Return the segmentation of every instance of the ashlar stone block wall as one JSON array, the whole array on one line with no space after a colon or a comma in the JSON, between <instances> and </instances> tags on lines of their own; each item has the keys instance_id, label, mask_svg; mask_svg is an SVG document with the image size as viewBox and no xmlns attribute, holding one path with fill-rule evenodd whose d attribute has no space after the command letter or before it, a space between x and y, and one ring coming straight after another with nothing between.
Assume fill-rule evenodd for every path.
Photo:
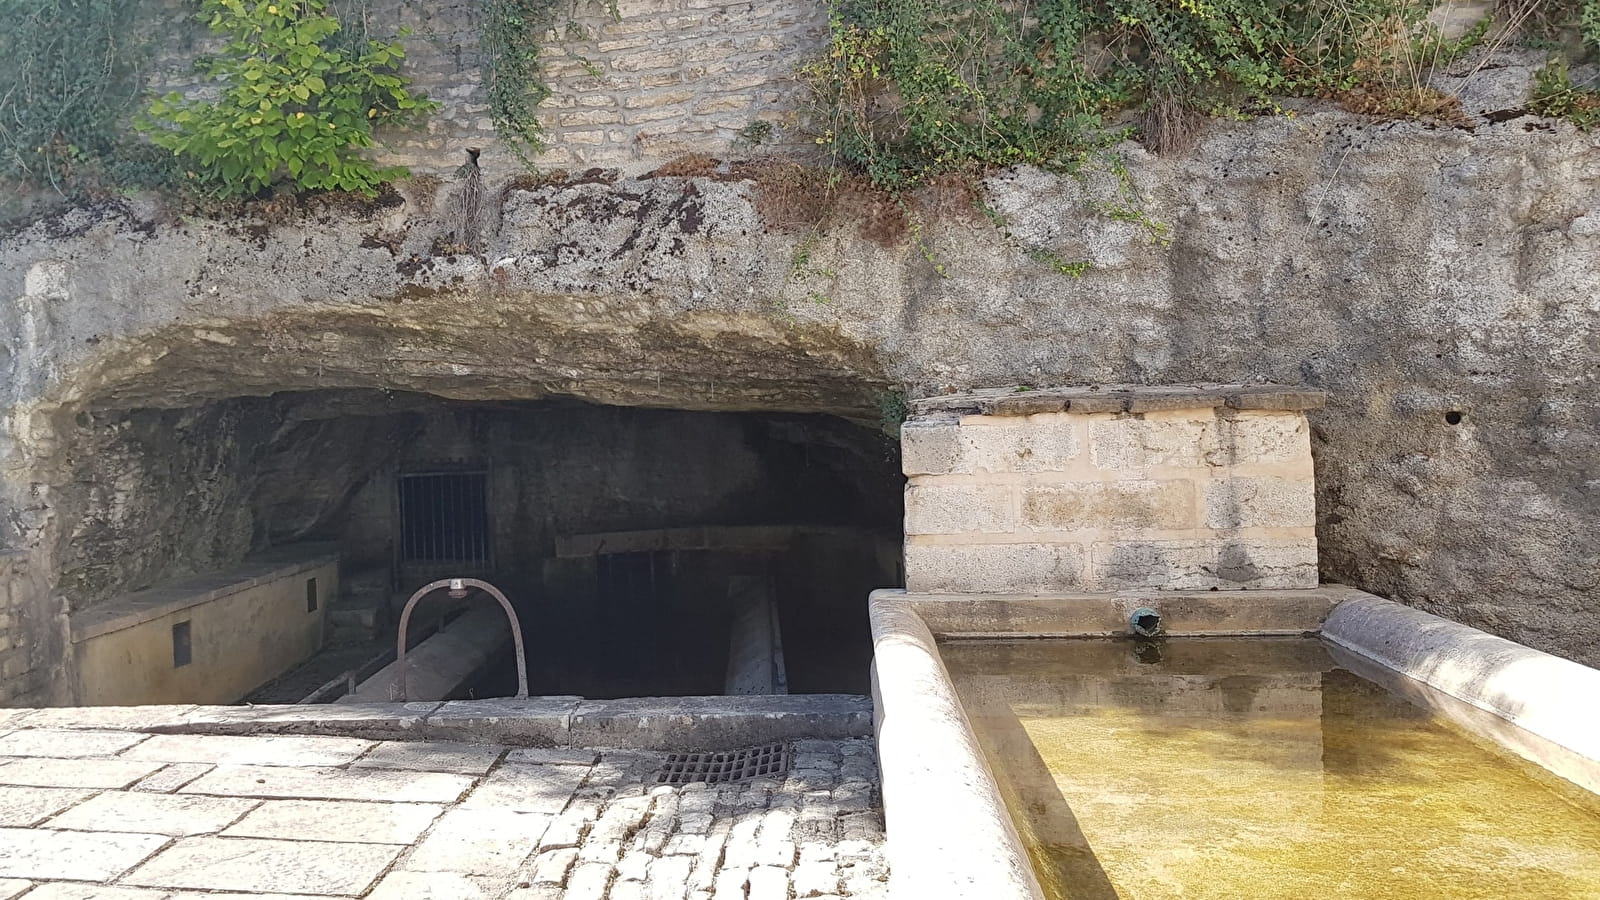
<instances>
[{"instance_id":1,"label":"ashlar stone block wall","mask_svg":"<svg viewBox=\"0 0 1600 900\"><path fill-rule=\"evenodd\" d=\"M1296 589L1317 586L1314 481L1306 407L1321 404L1316 393L1258 389L1187 389L987 393L922 401L902 430L904 472L908 477L905 510L907 588L917 592L1037 593L1062 591Z\"/></svg>"},{"instance_id":2,"label":"ashlar stone block wall","mask_svg":"<svg viewBox=\"0 0 1600 900\"><path fill-rule=\"evenodd\" d=\"M569 7L558 32L543 36L540 55L543 79L553 91L537 111L547 147L534 161L541 169L603 167L642 172L679 155L698 153L724 157L766 151L816 150L811 138L798 126L806 91L796 81L796 68L825 50L828 6L815 0L619 0L614 4L584 0ZM373 156L383 164L407 166L416 174L451 176L465 162L467 147L481 149L480 165L491 178L520 173L525 167L500 140L492 122L486 82L490 75L482 44L484 7L480 0L371 0L362 14L370 36L401 41L408 53L402 71L441 108L414 128L382 132ZM194 6L175 0L152 2L160 23L170 34L152 64L151 89L204 97L217 89L194 74L194 58L215 49L216 42L194 18ZM358 6L344 3L335 10L349 17Z\"/></svg>"}]
</instances>

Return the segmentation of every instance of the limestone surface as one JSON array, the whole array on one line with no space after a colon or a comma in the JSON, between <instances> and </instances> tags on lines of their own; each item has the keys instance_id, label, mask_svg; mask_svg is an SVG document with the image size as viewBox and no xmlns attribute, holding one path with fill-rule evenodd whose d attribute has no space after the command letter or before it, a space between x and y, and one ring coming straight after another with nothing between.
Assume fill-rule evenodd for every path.
<instances>
[{"instance_id":1,"label":"limestone surface","mask_svg":"<svg viewBox=\"0 0 1600 900\"><path fill-rule=\"evenodd\" d=\"M88 753L57 757L0 757L0 898L21 895L67 900L191 900L208 898L364 896L390 900L424 897L469 900L688 900L887 896L883 825L873 744L865 739L793 742L792 768L784 775L726 784L656 785L666 754L636 750L516 749L495 745L363 741L357 758L329 767L316 754L350 746L342 737L244 735L214 746L263 764L143 760L197 755L169 738L129 729ZM41 763L87 768L95 788L35 787ZM59 732L22 729L0 734L7 747L32 749ZM103 776L119 763L157 770L133 787Z\"/></svg>"},{"instance_id":2,"label":"limestone surface","mask_svg":"<svg viewBox=\"0 0 1600 900\"><path fill-rule=\"evenodd\" d=\"M1327 406L1307 413L1317 469L1315 511L1322 575L1587 663L1598 661L1600 411L1593 392L1600 347L1594 284L1600 283L1600 137L1525 115L1496 116L1468 131L1309 109L1294 117L1211 124L1194 152L1164 157L1119 147L1144 213L1167 229L1159 241L1137 223L1103 215L1110 173L1064 178L1025 168L996 173L984 183L985 202L1008 226L961 216L930 216L916 240L877 245L844 220L809 242L805 272L792 265L804 235L768 226L759 213L761 186L738 176L625 178L602 172L546 185L487 184L497 203L480 256L437 254L454 185L416 185L371 206L314 205L286 222L168 220L137 204L78 210L0 239L0 385L0 558L6 586L0 684L15 702L43 702L63 678L61 572L71 569L119 583L234 564L250 549L247 466L284 420L242 398L306 389L417 392L482 402L557 397L635 406L826 413L876 423L891 389L917 398L992 386L1224 383L1301 385L1326 391ZM1067 278L1029 258L1033 249L1094 264L1081 278ZM324 432L354 447L383 444L354 416ZM1127 450L1154 461L1173 451L1166 435L1152 434ZM1043 560L1066 571L1093 560ZM157 542L167 563L140 549Z\"/></svg>"}]
</instances>

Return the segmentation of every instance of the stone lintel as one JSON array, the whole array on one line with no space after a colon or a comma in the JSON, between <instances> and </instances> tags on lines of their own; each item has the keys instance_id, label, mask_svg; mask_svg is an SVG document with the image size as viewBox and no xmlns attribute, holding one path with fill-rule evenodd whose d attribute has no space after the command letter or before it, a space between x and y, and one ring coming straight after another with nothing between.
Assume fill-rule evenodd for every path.
<instances>
[{"instance_id":1,"label":"stone lintel","mask_svg":"<svg viewBox=\"0 0 1600 900\"><path fill-rule=\"evenodd\" d=\"M910 401L910 409L913 417L942 413L999 416L1023 416L1049 412L1100 413L1137 413L1179 409L1226 408L1245 410L1303 411L1324 407L1326 392L1313 388L1273 385L1196 384L1154 386L1106 385L1036 388L1021 386L986 388Z\"/></svg>"}]
</instances>

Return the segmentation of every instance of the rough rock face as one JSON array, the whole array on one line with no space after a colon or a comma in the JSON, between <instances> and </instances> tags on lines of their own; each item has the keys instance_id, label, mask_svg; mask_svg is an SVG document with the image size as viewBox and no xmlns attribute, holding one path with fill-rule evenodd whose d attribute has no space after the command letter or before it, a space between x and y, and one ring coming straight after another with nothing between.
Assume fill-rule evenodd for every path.
<instances>
[{"instance_id":1,"label":"rough rock face","mask_svg":"<svg viewBox=\"0 0 1600 900\"><path fill-rule=\"evenodd\" d=\"M603 179L508 191L483 258L429 255L447 225L424 213L424 198L352 212L330 209L284 224L149 221L135 212L75 213L0 241L0 329L15 337L0 353L6 428L0 436L0 545L29 549L47 569L72 552L67 505L82 502L83 410L194 406L241 396L313 388L392 388L474 400L568 395L608 404L832 413L873 421L889 388L923 394L985 384L1240 381L1315 385L1328 391L1329 407L1312 415L1323 574L1588 663L1599 663L1600 514L1600 334L1600 138L1524 117L1468 131L1316 113L1215 128L1194 154L1164 159L1128 149L1131 177L1168 239L1100 211L1108 194L1098 174L1075 180L1022 169L990 178L987 203L1008 221L1009 239L980 217L930 218L921 235L948 277L941 277L912 240L886 248L841 225L808 242L809 258L797 265L800 236L764 228L749 183L730 179ZM1058 275L1027 247L1095 263L1081 279Z\"/></svg>"}]
</instances>

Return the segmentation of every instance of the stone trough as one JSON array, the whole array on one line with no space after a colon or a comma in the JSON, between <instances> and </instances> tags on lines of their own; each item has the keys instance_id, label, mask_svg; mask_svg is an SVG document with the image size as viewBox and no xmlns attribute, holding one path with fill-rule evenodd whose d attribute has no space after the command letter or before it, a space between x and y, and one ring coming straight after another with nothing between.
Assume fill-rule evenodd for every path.
<instances>
[{"instance_id":1,"label":"stone trough","mask_svg":"<svg viewBox=\"0 0 1600 900\"><path fill-rule=\"evenodd\" d=\"M1379 686L1413 715L1444 724L1471 745L1513 754L1585 791L1600 793L1600 721L1584 713L1600 690L1600 672L1347 587L1317 584L1310 448L1304 410L1321 402L1311 391L1198 387L1155 390L995 391L925 401L905 428L907 590L883 590L872 595L874 717L882 775L893 897L1015 898L1118 895L1058 786L1084 775L1091 804L1116 802L1093 772L1002 772L994 738L973 723L993 715L995 677L968 683L952 675L952 649L998 642L1000 655L1045 659L1055 675L1026 676L999 705L1013 733L1039 761L1019 718L1038 730L1048 704L1116 712L1128 698L1178 718L1158 720L1175 736L1207 710L1238 723L1280 703L1286 717L1310 702L1309 789L1322 791L1323 737L1314 727L1323 708L1322 680L1335 667ZM1253 674L1212 679L1170 659L1184 651L1229 653L1252 647L1313 652L1322 661L1278 680ZM1088 850L1056 872L1045 859L1055 841ZM1151 835L1162 827L1160 790L1142 800ZM1153 854L1164 851L1135 827L1119 839ZM1018 797L1016 784L1031 776L1050 802ZM1097 682L1094 669L1102 660L1125 671ZM1266 754L1291 752L1297 745L1288 739ZM1163 897L1172 884L1132 895ZM1153 754L1171 750L1173 738L1156 743ZM1274 775L1291 780L1299 762ZM1246 734L1280 722L1240 726ZM1057 806L1041 825L1039 808Z\"/></svg>"}]
</instances>

